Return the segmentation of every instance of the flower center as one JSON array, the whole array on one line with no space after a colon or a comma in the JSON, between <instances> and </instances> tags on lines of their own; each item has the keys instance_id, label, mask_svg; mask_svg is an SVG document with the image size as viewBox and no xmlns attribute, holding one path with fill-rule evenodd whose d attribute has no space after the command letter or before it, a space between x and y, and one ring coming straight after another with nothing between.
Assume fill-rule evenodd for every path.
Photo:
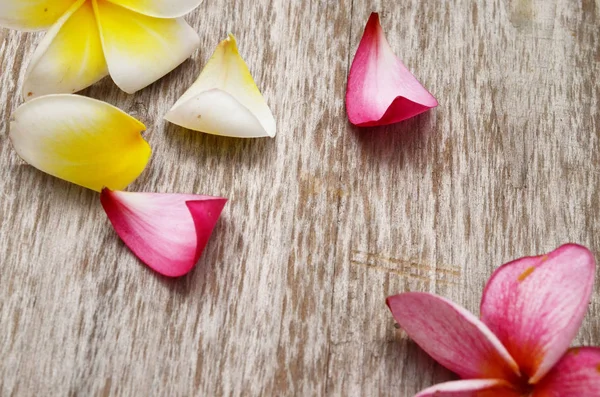
<instances>
[{"instance_id":1,"label":"flower center","mask_svg":"<svg viewBox=\"0 0 600 397\"><path fill-rule=\"evenodd\" d=\"M534 385L530 384L529 382L529 378L527 375L523 375L514 385L518 392L522 397L529 397L533 396L534 389Z\"/></svg>"}]
</instances>

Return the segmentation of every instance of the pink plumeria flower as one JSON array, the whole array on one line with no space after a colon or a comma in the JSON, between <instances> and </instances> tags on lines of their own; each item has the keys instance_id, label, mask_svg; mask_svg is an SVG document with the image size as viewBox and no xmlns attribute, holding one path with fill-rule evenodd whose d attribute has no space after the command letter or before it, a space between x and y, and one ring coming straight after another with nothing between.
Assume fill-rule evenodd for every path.
<instances>
[{"instance_id":1,"label":"pink plumeria flower","mask_svg":"<svg viewBox=\"0 0 600 397\"><path fill-rule=\"evenodd\" d=\"M443 383L420 392L416 397L464 397L487 396L510 397L524 396L537 397L587 397L600 396L600 347L579 347L569 349L569 345L581 326L593 288L595 272L595 263L592 253L583 246L567 244L546 255L522 258L506 264L496 270L486 285L481 304L481 320L463 308L442 297L427 293L408 292L389 297L387 303L395 319L413 340L439 363L460 376L462 380Z\"/></svg>"}]
</instances>

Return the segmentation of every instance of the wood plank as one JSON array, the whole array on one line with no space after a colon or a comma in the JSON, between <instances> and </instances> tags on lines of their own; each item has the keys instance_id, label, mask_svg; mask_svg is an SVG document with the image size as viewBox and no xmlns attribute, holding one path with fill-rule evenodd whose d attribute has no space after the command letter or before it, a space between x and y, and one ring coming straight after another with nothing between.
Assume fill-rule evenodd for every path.
<instances>
[{"instance_id":1,"label":"wood plank","mask_svg":"<svg viewBox=\"0 0 600 397\"><path fill-rule=\"evenodd\" d=\"M145 135L155 151L149 168L131 187L132 191L191 192L228 196L230 201L197 270L179 281L162 278L143 267L115 235L103 213L96 194L45 175L21 163L6 140L9 113L20 101L15 92L22 80L23 68L35 45L31 36L12 32L5 38L2 56L3 74L2 101L8 105L2 115L2 191L7 196L3 203L0 250L5 277L0 278L1 326L11 332L0 341L2 395L99 395L199 395L324 394L329 320L337 220L337 201L329 199L339 182L341 137L344 132L342 101L347 58L347 26L350 4L283 2L226 2L207 2L187 18L201 35L202 45L194 59L152 86L133 96L122 93L107 79L83 93L113 103L142 120L149 127ZM237 36L241 51L278 120L279 133L276 139L240 140L216 137L184 130L163 121L162 116L193 81L216 46L229 30Z\"/></svg>"},{"instance_id":2,"label":"wood plank","mask_svg":"<svg viewBox=\"0 0 600 397\"><path fill-rule=\"evenodd\" d=\"M599 189L600 88L596 81L600 15L599 3L562 1L497 1L410 2L354 0L350 51L355 51L370 11L382 11L382 24L394 51L440 101L439 108L394 126L366 129L349 128L344 143L344 174L340 210L331 334L331 355L328 373L329 395L412 395L426 387L455 377L436 363L395 327L393 319L383 303L385 297L402 291L430 291L452 299L477 313L484 283L495 268L513 258L546 252L568 241L580 242L598 252L600 215ZM590 311L576 342L597 345L600 341L600 286L598 282Z\"/></svg>"},{"instance_id":3,"label":"wood plank","mask_svg":"<svg viewBox=\"0 0 600 397\"><path fill-rule=\"evenodd\" d=\"M384 302L386 296L404 290L431 291L452 299L477 313L483 285L496 266L520 256L546 252L567 241L582 243L600 254L600 170L600 87L595 78L600 72L600 1L512 0L434 2L378 0L355 0L295 2L258 0L253 2L207 1L186 18L201 35L201 49L177 70L134 96L120 92L108 78L82 93L116 105L145 122L154 154L149 167L129 189L141 191L188 192L226 196L231 199L196 270L178 281L160 277L143 266L116 237L100 206L97 194L50 177L20 162L7 140L10 113L18 106L25 67L41 35L0 30L0 330L0 395L7 395L395 395L410 396L426 386L454 378L397 330ZM240 49L277 119L278 135L275 139L241 140L198 134L166 123L161 117L194 80L214 48L229 30L237 36ZM370 11L381 11L383 26L394 51L440 101L439 108L393 127L358 129L348 124L343 104L347 71ZM577 343L600 345L600 278Z\"/></svg>"}]
</instances>

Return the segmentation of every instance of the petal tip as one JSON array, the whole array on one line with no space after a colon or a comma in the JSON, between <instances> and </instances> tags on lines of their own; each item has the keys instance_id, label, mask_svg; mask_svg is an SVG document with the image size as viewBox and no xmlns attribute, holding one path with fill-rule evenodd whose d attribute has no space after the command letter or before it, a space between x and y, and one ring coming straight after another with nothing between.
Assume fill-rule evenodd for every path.
<instances>
[{"instance_id":1,"label":"petal tip","mask_svg":"<svg viewBox=\"0 0 600 397\"><path fill-rule=\"evenodd\" d=\"M370 14L367 24L367 26L370 26L374 24L379 25L380 25L380 17L378 12L374 11Z\"/></svg>"},{"instance_id":2,"label":"petal tip","mask_svg":"<svg viewBox=\"0 0 600 397\"><path fill-rule=\"evenodd\" d=\"M587 256L590 261L595 265L596 262L594 254L586 247L577 243L567 243L562 245L555 250L558 253L562 253L566 251L571 251L578 252L582 255Z\"/></svg>"},{"instance_id":3,"label":"petal tip","mask_svg":"<svg viewBox=\"0 0 600 397\"><path fill-rule=\"evenodd\" d=\"M228 32L227 34L227 38L223 42L234 46L237 47L237 41L233 33L232 32Z\"/></svg>"},{"instance_id":4,"label":"petal tip","mask_svg":"<svg viewBox=\"0 0 600 397\"><path fill-rule=\"evenodd\" d=\"M392 300L399 296L401 294L395 294L397 295L387 296L385 302L387 306L390 311L392 310L391 306L392 302Z\"/></svg>"}]
</instances>

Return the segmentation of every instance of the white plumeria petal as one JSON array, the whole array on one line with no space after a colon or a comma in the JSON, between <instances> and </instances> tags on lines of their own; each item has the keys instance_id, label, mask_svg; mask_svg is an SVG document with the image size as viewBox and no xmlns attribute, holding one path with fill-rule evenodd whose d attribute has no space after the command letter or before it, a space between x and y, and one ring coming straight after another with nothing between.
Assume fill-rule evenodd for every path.
<instances>
[{"instance_id":1,"label":"white plumeria petal","mask_svg":"<svg viewBox=\"0 0 600 397\"><path fill-rule=\"evenodd\" d=\"M49 30L37 48L29 64L23 87L22 94L25 99L30 99L38 96L57 93L72 93L90 86L107 75L108 71L91 2L83 0L78 0Z\"/></svg>"},{"instance_id":2,"label":"white plumeria petal","mask_svg":"<svg viewBox=\"0 0 600 397\"><path fill-rule=\"evenodd\" d=\"M228 38L220 43L197 80L183 95L164 118L173 123L194 130L219 135L237 137L274 137L276 133L276 125L274 117L254 81L246 64L239 54L235 39L231 33Z\"/></svg>"},{"instance_id":3,"label":"white plumeria petal","mask_svg":"<svg viewBox=\"0 0 600 397\"><path fill-rule=\"evenodd\" d=\"M180 17L192 11L201 4L203 0L120 0L107 0L113 3L145 15L161 18L173 18Z\"/></svg>"},{"instance_id":4,"label":"white plumeria petal","mask_svg":"<svg viewBox=\"0 0 600 397\"><path fill-rule=\"evenodd\" d=\"M143 15L106 1L94 1L104 51L110 74L115 83L124 91L128 93L133 93L149 85L162 77L184 62L199 45L199 38L197 34L182 18L174 19L161 19Z\"/></svg>"},{"instance_id":5,"label":"white plumeria petal","mask_svg":"<svg viewBox=\"0 0 600 397\"><path fill-rule=\"evenodd\" d=\"M20 30L29 31L33 31L46 29L55 23L73 4L75 0L0 0L0 26Z\"/></svg>"}]
</instances>

